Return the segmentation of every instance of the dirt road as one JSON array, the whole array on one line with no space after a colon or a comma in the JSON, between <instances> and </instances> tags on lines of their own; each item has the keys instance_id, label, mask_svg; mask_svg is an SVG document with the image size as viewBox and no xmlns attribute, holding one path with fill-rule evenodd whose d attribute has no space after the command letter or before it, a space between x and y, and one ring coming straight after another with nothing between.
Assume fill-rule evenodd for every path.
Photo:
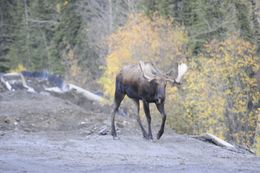
<instances>
[{"instance_id":1,"label":"dirt road","mask_svg":"<svg viewBox=\"0 0 260 173\"><path fill-rule=\"evenodd\" d=\"M35 95L24 93L0 93L0 173L62 173L71 172L75 173L102 172L110 173L121 172L128 173L132 172L153 173L157 172L176 173L188 172L195 173L207 172L212 173L231 173L235 172L260 173L260 157L257 157L247 152L236 152L227 150L209 143L204 142L186 135L179 135L168 129L165 134L160 140L148 141L142 139L139 129L136 128L135 122L126 117L118 117L118 124L120 131L120 140L113 140L109 134L109 114L90 112L69 101L48 95ZM101 131L104 135L100 135Z\"/></svg>"},{"instance_id":2,"label":"dirt road","mask_svg":"<svg viewBox=\"0 0 260 173\"><path fill-rule=\"evenodd\" d=\"M223 149L217 146L194 139L186 136L174 135L166 135L159 141L148 141L144 140L138 136L121 136L121 140L114 140L109 136L97 136L99 135L83 136L79 135L75 132L38 133L18 133L14 132L3 135L0 140L0 172L14 173L27 172L35 172L42 173L51 172L55 173L74 172L95 172L148 172L191 172L195 173L206 172L218 173L228 172L232 173L237 172L259 172L260 168L260 158L249 154L237 153Z\"/></svg>"}]
</instances>

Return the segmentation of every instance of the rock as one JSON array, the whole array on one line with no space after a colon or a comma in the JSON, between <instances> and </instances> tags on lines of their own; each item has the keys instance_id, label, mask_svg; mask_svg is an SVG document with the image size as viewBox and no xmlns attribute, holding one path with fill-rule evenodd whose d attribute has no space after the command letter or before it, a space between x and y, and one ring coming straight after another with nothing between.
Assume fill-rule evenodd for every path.
<instances>
[{"instance_id":1,"label":"rock","mask_svg":"<svg viewBox=\"0 0 260 173\"><path fill-rule=\"evenodd\" d=\"M107 135L108 134L108 130L107 127L103 127L99 132L99 135Z\"/></svg>"}]
</instances>

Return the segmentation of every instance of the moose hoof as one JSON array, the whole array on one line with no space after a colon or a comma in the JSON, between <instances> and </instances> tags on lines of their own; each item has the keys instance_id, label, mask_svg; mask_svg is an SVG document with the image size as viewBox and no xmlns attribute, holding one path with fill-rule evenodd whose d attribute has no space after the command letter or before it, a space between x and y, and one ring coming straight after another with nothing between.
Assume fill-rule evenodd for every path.
<instances>
[{"instance_id":1,"label":"moose hoof","mask_svg":"<svg viewBox=\"0 0 260 173\"><path fill-rule=\"evenodd\" d=\"M158 134L157 136L157 140L159 140L161 136Z\"/></svg>"},{"instance_id":2,"label":"moose hoof","mask_svg":"<svg viewBox=\"0 0 260 173\"><path fill-rule=\"evenodd\" d=\"M111 134L113 138L113 139L117 138L117 133L116 132L112 130Z\"/></svg>"},{"instance_id":3,"label":"moose hoof","mask_svg":"<svg viewBox=\"0 0 260 173\"><path fill-rule=\"evenodd\" d=\"M144 136L143 134L143 138L146 140L148 140L148 136Z\"/></svg>"},{"instance_id":4,"label":"moose hoof","mask_svg":"<svg viewBox=\"0 0 260 173\"><path fill-rule=\"evenodd\" d=\"M144 139L148 139L149 138L147 132L145 131L143 131L143 137Z\"/></svg>"},{"instance_id":5,"label":"moose hoof","mask_svg":"<svg viewBox=\"0 0 260 173\"><path fill-rule=\"evenodd\" d=\"M157 139L158 141L161 137L163 133L163 131L159 131L157 135Z\"/></svg>"},{"instance_id":6,"label":"moose hoof","mask_svg":"<svg viewBox=\"0 0 260 173\"><path fill-rule=\"evenodd\" d=\"M151 140L152 142L153 138L152 136L143 136L143 138L147 140Z\"/></svg>"},{"instance_id":7,"label":"moose hoof","mask_svg":"<svg viewBox=\"0 0 260 173\"><path fill-rule=\"evenodd\" d=\"M121 139L117 136L113 136L113 140L118 140Z\"/></svg>"},{"instance_id":8,"label":"moose hoof","mask_svg":"<svg viewBox=\"0 0 260 173\"><path fill-rule=\"evenodd\" d=\"M152 134L148 134L147 136L147 140L153 140L153 138Z\"/></svg>"}]
</instances>

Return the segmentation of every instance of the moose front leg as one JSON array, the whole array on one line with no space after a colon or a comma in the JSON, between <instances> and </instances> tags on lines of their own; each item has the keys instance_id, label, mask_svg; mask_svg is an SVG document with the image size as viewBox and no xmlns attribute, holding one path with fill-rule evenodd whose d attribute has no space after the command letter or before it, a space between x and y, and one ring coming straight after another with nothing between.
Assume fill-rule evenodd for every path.
<instances>
[{"instance_id":1,"label":"moose front leg","mask_svg":"<svg viewBox=\"0 0 260 173\"><path fill-rule=\"evenodd\" d=\"M137 99L133 99L134 102L137 108L137 118L136 116L137 120L137 121L142 131L143 135L144 138L147 139L148 139L148 137L147 133L142 124L139 113L140 109L139 100Z\"/></svg>"},{"instance_id":2,"label":"moose front leg","mask_svg":"<svg viewBox=\"0 0 260 173\"><path fill-rule=\"evenodd\" d=\"M163 135L164 131L165 124L166 120L166 114L164 108L164 103L159 103L161 104L156 104L156 106L162 117L162 120L160 129L157 134L157 139L159 140L162 135Z\"/></svg>"},{"instance_id":3,"label":"moose front leg","mask_svg":"<svg viewBox=\"0 0 260 173\"><path fill-rule=\"evenodd\" d=\"M152 139L151 140L153 139L151 127L151 117L149 107L149 103L145 101L143 101L144 111L147 119L148 127L148 139Z\"/></svg>"}]
</instances>

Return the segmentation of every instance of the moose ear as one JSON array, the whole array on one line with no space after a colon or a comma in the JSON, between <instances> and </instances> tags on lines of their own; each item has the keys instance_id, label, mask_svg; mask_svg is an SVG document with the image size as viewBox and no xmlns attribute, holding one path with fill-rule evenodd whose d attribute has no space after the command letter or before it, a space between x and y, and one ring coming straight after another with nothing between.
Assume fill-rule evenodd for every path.
<instances>
[{"instance_id":1,"label":"moose ear","mask_svg":"<svg viewBox=\"0 0 260 173\"><path fill-rule=\"evenodd\" d=\"M149 81L151 84L155 84L156 82L156 78L153 79Z\"/></svg>"}]
</instances>

